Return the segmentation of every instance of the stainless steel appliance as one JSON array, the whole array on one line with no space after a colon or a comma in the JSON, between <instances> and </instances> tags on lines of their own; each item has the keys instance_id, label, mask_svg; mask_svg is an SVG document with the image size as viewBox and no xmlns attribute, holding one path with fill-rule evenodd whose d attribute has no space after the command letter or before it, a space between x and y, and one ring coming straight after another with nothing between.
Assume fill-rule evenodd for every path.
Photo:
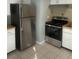
<instances>
[{"instance_id":1,"label":"stainless steel appliance","mask_svg":"<svg viewBox=\"0 0 79 59\"><path fill-rule=\"evenodd\" d=\"M55 46L60 47L62 46L62 31L63 27L62 26L67 23L67 21L56 19L52 19L52 21L50 21L46 22L46 26L45 31L47 37L46 38L46 42L47 42Z\"/></svg>"},{"instance_id":2,"label":"stainless steel appliance","mask_svg":"<svg viewBox=\"0 0 79 59\"><path fill-rule=\"evenodd\" d=\"M32 31L32 27L33 29L32 25L33 27L32 22L33 21L34 23L35 19L35 7L31 5L25 4L12 4L10 5L11 15L11 24L16 26L16 48L20 50L23 50L35 44L35 39L33 37L34 33Z\"/></svg>"}]
</instances>

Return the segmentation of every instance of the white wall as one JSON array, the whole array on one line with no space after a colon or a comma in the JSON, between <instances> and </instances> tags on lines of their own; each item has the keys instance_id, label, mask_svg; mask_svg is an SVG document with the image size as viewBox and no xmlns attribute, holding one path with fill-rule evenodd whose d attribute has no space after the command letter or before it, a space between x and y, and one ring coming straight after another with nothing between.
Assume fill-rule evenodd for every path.
<instances>
[{"instance_id":1,"label":"white wall","mask_svg":"<svg viewBox=\"0 0 79 59\"><path fill-rule=\"evenodd\" d=\"M8 0L7 0L7 15L10 15L10 6L9 3L10 5L10 1Z\"/></svg>"},{"instance_id":2,"label":"white wall","mask_svg":"<svg viewBox=\"0 0 79 59\"><path fill-rule=\"evenodd\" d=\"M47 18L47 13L49 4L49 0L32 0L32 2L36 7L36 38L37 42L43 42L45 39L45 21Z\"/></svg>"},{"instance_id":3,"label":"white wall","mask_svg":"<svg viewBox=\"0 0 79 59\"><path fill-rule=\"evenodd\" d=\"M22 1L20 0L7 0L7 15L10 15L10 3L20 3Z\"/></svg>"}]
</instances>

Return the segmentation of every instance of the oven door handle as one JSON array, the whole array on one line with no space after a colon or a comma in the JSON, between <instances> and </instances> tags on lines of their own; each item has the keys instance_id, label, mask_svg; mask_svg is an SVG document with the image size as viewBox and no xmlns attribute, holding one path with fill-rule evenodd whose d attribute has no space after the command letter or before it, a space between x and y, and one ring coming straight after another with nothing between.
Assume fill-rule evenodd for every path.
<instances>
[{"instance_id":1,"label":"oven door handle","mask_svg":"<svg viewBox=\"0 0 79 59\"><path fill-rule=\"evenodd\" d=\"M52 25L46 24L47 26L52 27L59 28L63 28L61 27Z\"/></svg>"}]
</instances>

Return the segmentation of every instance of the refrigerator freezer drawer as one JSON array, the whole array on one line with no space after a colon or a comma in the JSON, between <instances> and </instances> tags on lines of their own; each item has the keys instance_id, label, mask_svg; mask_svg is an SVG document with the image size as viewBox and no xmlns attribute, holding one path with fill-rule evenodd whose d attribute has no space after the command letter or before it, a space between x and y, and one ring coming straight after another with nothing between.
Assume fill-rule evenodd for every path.
<instances>
[{"instance_id":1,"label":"refrigerator freezer drawer","mask_svg":"<svg viewBox=\"0 0 79 59\"><path fill-rule=\"evenodd\" d=\"M28 5L23 5L22 8L22 17L24 18L28 17L32 17L35 16L35 10L34 6Z\"/></svg>"}]
</instances>

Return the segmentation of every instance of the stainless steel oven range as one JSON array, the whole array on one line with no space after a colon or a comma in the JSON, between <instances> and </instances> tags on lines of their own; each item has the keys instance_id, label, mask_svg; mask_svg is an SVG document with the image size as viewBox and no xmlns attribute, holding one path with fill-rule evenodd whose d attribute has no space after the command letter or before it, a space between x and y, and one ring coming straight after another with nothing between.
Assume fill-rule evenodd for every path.
<instances>
[{"instance_id":1,"label":"stainless steel oven range","mask_svg":"<svg viewBox=\"0 0 79 59\"><path fill-rule=\"evenodd\" d=\"M55 46L60 47L62 46L62 31L63 27L62 26L68 22L66 21L53 19L53 21L50 21L46 22L45 27L46 40L46 42L47 42Z\"/></svg>"}]
</instances>

